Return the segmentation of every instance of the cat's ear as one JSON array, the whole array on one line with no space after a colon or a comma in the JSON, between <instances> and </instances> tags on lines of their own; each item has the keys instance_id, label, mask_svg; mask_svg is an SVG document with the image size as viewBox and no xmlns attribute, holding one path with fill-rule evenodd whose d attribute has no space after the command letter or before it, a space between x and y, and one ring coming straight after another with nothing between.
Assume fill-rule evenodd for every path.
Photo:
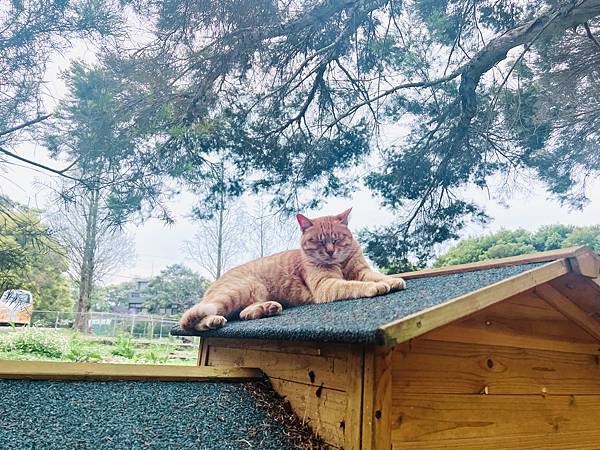
<instances>
[{"instance_id":1,"label":"cat's ear","mask_svg":"<svg viewBox=\"0 0 600 450\"><path fill-rule=\"evenodd\" d=\"M302 214L297 214L296 217L300 226L302 232L306 231L306 230L312 226L313 226L313 222Z\"/></svg>"},{"instance_id":2,"label":"cat's ear","mask_svg":"<svg viewBox=\"0 0 600 450\"><path fill-rule=\"evenodd\" d=\"M345 211L335 216L337 220L339 220L342 224L347 225L348 225L349 216L352 210L352 208L350 208Z\"/></svg>"}]
</instances>

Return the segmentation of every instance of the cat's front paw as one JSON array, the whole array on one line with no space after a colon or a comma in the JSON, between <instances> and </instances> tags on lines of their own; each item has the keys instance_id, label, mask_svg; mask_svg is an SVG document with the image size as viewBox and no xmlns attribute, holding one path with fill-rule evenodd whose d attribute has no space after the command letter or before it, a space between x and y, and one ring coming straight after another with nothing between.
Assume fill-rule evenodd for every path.
<instances>
[{"instance_id":1,"label":"cat's front paw","mask_svg":"<svg viewBox=\"0 0 600 450\"><path fill-rule=\"evenodd\" d=\"M390 292L390 285L385 282L369 282L366 291L366 297L372 297L385 294Z\"/></svg>"},{"instance_id":2,"label":"cat's front paw","mask_svg":"<svg viewBox=\"0 0 600 450\"><path fill-rule=\"evenodd\" d=\"M213 329L217 329L223 327L227 323L227 319L225 317L218 315L208 315L200 320L194 327L197 331L204 331Z\"/></svg>"},{"instance_id":3,"label":"cat's front paw","mask_svg":"<svg viewBox=\"0 0 600 450\"><path fill-rule=\"evenodd\" d=\"M393 292L403 290L406 288L406 284L405 280L399 277L390 277L386 278L385 283L389 284L390 288L390 291Z\"/></svg>"}]
</instances>

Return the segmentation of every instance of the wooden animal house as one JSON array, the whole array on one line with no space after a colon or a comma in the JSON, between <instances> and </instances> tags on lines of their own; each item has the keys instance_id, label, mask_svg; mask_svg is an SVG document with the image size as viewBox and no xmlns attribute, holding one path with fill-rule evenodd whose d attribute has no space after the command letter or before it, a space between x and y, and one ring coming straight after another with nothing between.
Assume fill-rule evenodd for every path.
<instances>
[{"instance_id":1,"label":"wooden animal house","mask_svg":"<svg viewBox=\"0 0 600 450\"><path fill-rule=\"evenodd\" d=\"M274 389L290 403L297 416L307 423L329 446L347 449L588 449L600 449L600 258L585 246L505 259L403 274L407 281L407 290L379 297L289 308L280 316L245 322L230 321L224 329L202 333L198 362L199 366L253 367L261 369L268 377Z\"/></svg>"}]
</instances>

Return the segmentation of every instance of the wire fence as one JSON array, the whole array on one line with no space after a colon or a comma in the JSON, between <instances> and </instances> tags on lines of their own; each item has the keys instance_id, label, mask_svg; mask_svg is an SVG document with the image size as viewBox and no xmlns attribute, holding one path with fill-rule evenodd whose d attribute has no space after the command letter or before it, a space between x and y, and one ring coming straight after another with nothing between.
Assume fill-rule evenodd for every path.
<instances>
[{"instance_id":1,"label":"wire fence","mask_svg":"<svg viewBox=\"0 0 600 450\"><path fill-rule=\"evenodd\" d=\"M92 333L99 336L108 336L112 337L127 334L137 338L157 339L169 336L170 329L178 323L176 319L160 316L137 314L123 314L104 312L89 312L87 317ZM57 329L62 328L72 328L77 313L68 311L47 311L33 310L31 318L31 326Z\"/></svg>"}]
</instances>

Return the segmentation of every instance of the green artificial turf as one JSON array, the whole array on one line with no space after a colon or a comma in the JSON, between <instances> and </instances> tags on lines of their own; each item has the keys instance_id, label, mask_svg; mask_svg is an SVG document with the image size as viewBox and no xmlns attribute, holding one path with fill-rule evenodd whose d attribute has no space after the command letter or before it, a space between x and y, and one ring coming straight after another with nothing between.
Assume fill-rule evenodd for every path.
<instances>
[{"instance_id":1,"label":"green artificial turf","mask_svg":"<svg viewBox=\"0 0 600 450\"><path fill-rule=\"evenodd\" d=\"M208 449L222 450L251 448L281 450L297 448L289 436L294 436L294 431L272 420L264 405L278 402L268 397L267 401L252 393L256 390L264 390L263 382L233 383L215 382L61 381L0 380L0 450L35 449L44 450L67 449L113 450L118 449Z\"/></svg>"},{"instance_id":2,"label":"green artificial turf","mask_svg":"<svg viewBox=\"0 0 600 450\"><path fill-rule=\"evenodd\" d=\"M545 263L533 263L520 265L408 280L406 290L377 297L340 301L323 304L284 308L283 315L256 320L244 321L230 320L222 329L203 332L189 332L176 327L170 332L175 335L197 335L213 337L271 339L350 343L380 343L381 335L378 329L383 325L421 311L515 275L538 267Z\"/></svg>"}]
</instances>

